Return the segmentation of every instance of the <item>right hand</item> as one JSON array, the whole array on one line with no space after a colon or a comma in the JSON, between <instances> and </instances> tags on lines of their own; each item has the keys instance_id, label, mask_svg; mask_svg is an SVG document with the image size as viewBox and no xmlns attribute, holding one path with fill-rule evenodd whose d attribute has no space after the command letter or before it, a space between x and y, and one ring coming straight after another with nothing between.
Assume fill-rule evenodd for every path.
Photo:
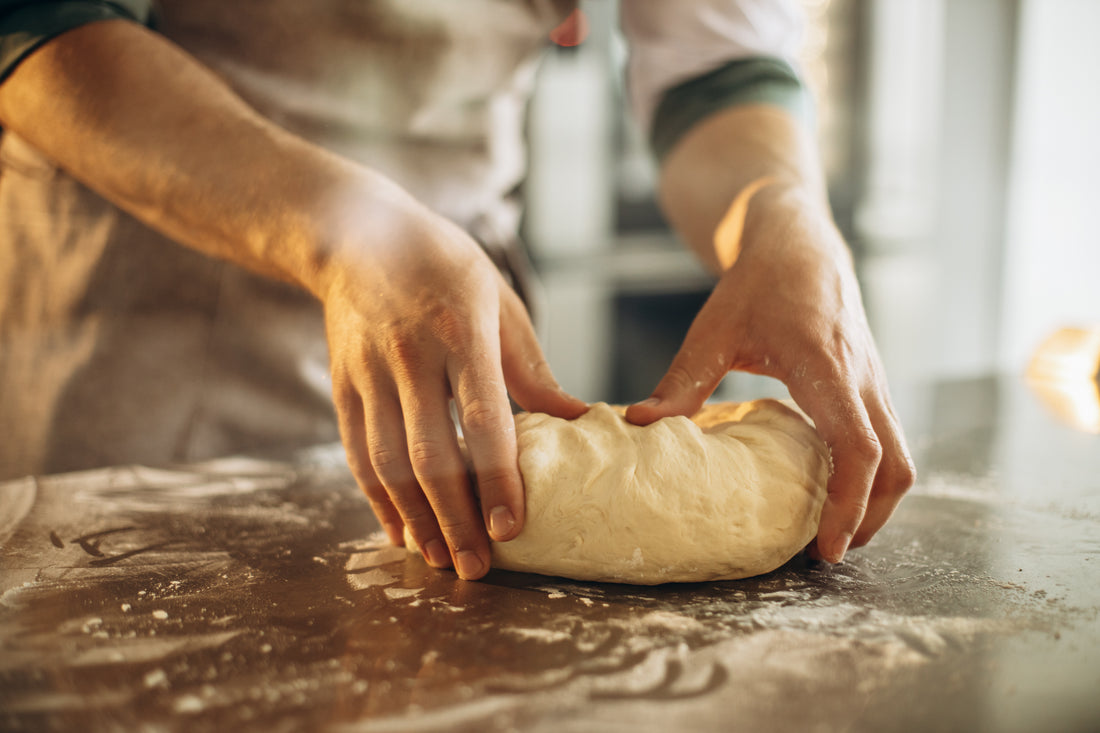
<instances>
[{"instance_id":1,"label":"right hand","mask_svg":"<svg viewBox=\"0 0 1100 733\"><path fill-rule=\"evenodd\" d=\"M585 411L587 404L566 394L553 378L523 304L479 246L457 226L415 204L387 217L386 241L346 245L331 258L322 297L330 355L334 399L349 465L392 543L402 545L405 526L428 562L435 567L453 566L464 579L481 578L490 568L489 538L504 542L517 536L525 521L523 484L518 468L515 429L508 394L523 408L572 419ZM453 397L476 479L481 511L459 447L449 405Z\"/></svg>"}]
</instances>

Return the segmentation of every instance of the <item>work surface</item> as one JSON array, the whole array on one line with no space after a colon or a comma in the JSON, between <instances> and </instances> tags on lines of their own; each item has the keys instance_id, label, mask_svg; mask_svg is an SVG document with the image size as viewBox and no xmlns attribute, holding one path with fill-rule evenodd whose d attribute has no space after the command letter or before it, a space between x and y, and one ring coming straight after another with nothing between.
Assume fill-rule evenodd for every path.
<instances>
[{"instance_id":1,"label":"work surface","mask_svg":"<svg viewBox=\"0 0 1100 733\"><path fill-rule=\"evenodd\" d=\"M168 470L127 467L0 484L0 730L119 729L672 731L677 730L837 730L1096 731L1100 717L1100 438L1060 425L1018 381L1002 379L941 386L927 392L928 417L914 441L921 481L874 543L835 568L798 558L771 575L743 581L646 588L585 583L495 571L481 582L464 582L384 543L335 446L317 449L280 463L238 459Z\"/></svg>"}]
</instances>

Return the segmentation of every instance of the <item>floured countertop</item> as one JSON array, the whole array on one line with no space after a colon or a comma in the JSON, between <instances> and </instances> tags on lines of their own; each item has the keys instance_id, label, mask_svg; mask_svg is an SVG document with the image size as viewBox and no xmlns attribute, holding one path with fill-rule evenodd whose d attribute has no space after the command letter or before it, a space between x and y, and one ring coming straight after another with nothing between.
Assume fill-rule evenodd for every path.
<instances>
[{"instance_id":1,"label":"floured countertop","mask_svg":"<svg viewBox=\"0 0 1100 733\"><path fill-rule=\"evenodd\" d=\"M0 484L0 730L83 729L473 731L853 730L1090 731L1100 726L1100 439L1059 425L1014 380L983 380L931 389L925 436L913 435L922 480L875 542L835 568L798 558L773 574L744 581L657 587L615 586L495 571L481 582L466 582L386 544L334 447L321 448L282 462L235 459L169 470L127 467Z\"/></svg>"}]
</instances>

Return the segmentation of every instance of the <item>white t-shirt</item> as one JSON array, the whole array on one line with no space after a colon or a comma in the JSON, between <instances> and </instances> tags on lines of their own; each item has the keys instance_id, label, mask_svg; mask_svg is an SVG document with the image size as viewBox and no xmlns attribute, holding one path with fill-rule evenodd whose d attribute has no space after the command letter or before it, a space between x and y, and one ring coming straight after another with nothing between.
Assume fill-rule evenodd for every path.
<instances>
[{"instance_id":1,"label":"white t-shirt","mask_svg":"<svg viewBox=\"0 0 1100 733\"><path fill-rule=\"evenodd\" d=\"M657 105L665 92L675 86L734 60L760 56L778 58L796 67L803 37L804 17L800 4L794 0L621 0L620 13L622 30L630 49L627 75L633 113L644 130L648 131Z\"/></svg>"}]
</instances>

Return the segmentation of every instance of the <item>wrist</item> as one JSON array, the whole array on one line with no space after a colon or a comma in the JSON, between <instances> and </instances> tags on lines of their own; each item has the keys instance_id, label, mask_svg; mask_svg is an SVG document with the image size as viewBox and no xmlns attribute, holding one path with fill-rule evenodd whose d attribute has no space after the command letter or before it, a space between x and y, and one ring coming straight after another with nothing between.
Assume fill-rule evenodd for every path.
<instances>
[{"instance_id":1,"label":"wrist","mask_svg":"<svg viewBox=\"0 0 1100 733\"><path fill-rule=\"evenodd\" d=\"M738 246L739 253L745 256L780 256L784 255L815 259L822 256L835 260L839 257L850 259L850 253L837 228L825 198L799 182L772 180L763 185L754 193L746 208Z\"/></svg>"},{"instance_id":2,"label":"wrist","mask_svg":"<svg viewBox=\"0 0 1100 733\"><path fill-rule=\"evenodd\" d=\"M373 171L337 158L332 174L310 189L306 199L289 208L290 216L296 218L284 232L284 245L297 282L323 302L334 286L351 270L378 269L387 253L396 253L422 225L429 211L396 183Z\"/></svg>"}]
</instances>

